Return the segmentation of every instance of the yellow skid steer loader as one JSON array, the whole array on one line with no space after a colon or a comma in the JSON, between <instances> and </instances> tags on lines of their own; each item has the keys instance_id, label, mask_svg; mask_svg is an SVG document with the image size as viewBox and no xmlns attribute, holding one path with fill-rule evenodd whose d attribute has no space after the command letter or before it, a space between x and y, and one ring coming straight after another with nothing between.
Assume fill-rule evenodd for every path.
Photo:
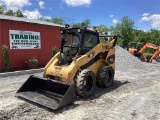
<instances>
[{"instance_id":1,"label":"yellow skid steer loader","mask_svg":"<svg viewBox=\"0 0 160 120\"><path fill-rule=\"evenodd\" d=\"M115 46L117 39L117 35L106 35L100 36L96 30L89 30L85 28L73 28L67 27L60 30L62 35L60 52L57 53L48 63L45 67L44 71L43 78L35 76L30 76L17 92L16 96L24 99L25 100L33 102L46 107L54 110L66 105L70 104L74 102L77 96L86 97L91 96L94 92L96 84L103 87L108 87L112 85L114 77L115 65ZM99 41L101 40L106 41L106 43Z\"/></svg>"}]
</instances>

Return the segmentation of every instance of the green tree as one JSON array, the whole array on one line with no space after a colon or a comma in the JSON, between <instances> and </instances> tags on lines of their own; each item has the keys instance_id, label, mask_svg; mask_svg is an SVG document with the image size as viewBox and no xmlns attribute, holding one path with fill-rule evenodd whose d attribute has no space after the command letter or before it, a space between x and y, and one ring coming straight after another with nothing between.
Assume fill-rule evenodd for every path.
<instances>
[{"instance_id":1,"label":"green tree","mask_svg":"<svg viewBox=\"0 0 160 120\"><path fill-rule=\"evenodd\" d=\"M13 10L9 9L9 10L5 12L5 15L14 16L15 14Z\"/></svg>"},{"instance_id":2,"label":"green tree","mask_svg":"<svg viewBox=\"0 0 160 120\"><path fill-rule=\"evenodd\" d=\"M75 25L74 23L72 27L82 27L81 23L76 23Z\"/></svg>"},{"instance_id":3,"label":"green tree","mask_svg":"<svg viewBox=\"0 0 160 120\"><path fill-rule=\"evenodd\" d=\"M51 19L47 18L45 19L44 20L44 21L49 22L51 22Z\"/></svg>"},{"instance_id":4,"label":"green tree","mask_svg":"<svg viewBox=\"0 0 160 120\"><path fill-rule=\"evenodd\" d=\"M64 24L64 20L61 18L52 18L51 22L54 22L52 23L63 25Z\"/></svg>"},{"instance_id":5,"label":"green tree","mask_svg":"<svg viewBox=\"0 0 160 120\"><path fill-rule=\"evenodd\" d=\"M108 31L111 33L109 34L113 34L114 28L115 30L114 26L110 26L108 29Z\"/></svg>"},{"instance_id":6,"label":"green tree","mask_svg":"<svg viewBox=\"0 0 160 120\"><path fill-rule=\"evenodd\" d=\"M134 34L134 38L133 36L134 40L132 41L137 42L147 42L152 43L158 45L160 45L160 31L155 29L152 29L148 31L138 30L135 29L133 32Z\"/></svg>"},{"instance_id":7,"label":"green tree","mask_svg":"<svg viewBox=\"0 0 160 120\"><path fill-rule=\"evenodd\" d=\"M90 27L90 20L89 19L85 19L82 23L76 23L71 26L74 27L82 27L83 23L85 27Z\"/></svg>"},{"instance_id":8,"label":"green tree","mask_svg":"<svg viewBox=\"0 0 160 120\"><path fill-rule=\"evenodd\" d=\"M90 23L91 23L89 19L86 19L82 22L82 24L83 22L86 27L90 27Z\"/></svg>"},{"instance_id":9,"label":"green tree","mask_svg":"<svg viewBox=\"0 0 160 120\"><path fill-rule=\"evenodd\" d=\"M118 34L117 30L114 26L110 26L108 29L108 32L110 32L110 34Z\"/></svg>"},{"instance_id":10,"label":"green tree","mask_svg":"<svg viewBox=\"0 0 160 120\"><path fill-rule=\"evenodd\" d=\"M0 14L4 14L5 9L4 5L0 5Z\"/></svg>"},{"instance_id":11,"label":"green tree","mask_svg":"<svg viewBox=\"0 0 160 120\"><path fill-rule=\"evenodd\" d=\"M128 16L124 16L121 20L121 23L117 23L116 27L117 31L117 32L122 43L122 45L127 46L129 42L133 40L133 35L134 25L134 21L129 18Z\"/></svg>"},{"instance_id":12,"label":"green tree","mask_svg":"<svg viewBox=\"0 0 160 120\"><path fill-rule=\"evenodd\" d=\"M23 15L22 11L18 9L15 13L15 16L18 17L25 17L25 15Z\"/></svg>"},{"instance_id":13,"label":"green tree","mask_svg":"<svg viewBox=\"0 0 160 120\"><path fill-rule=\"evenodd\" d=\"M140 30L134 29L133 32L133 42L143 42L141 43L147 42L148 37L148 33L142 30Z\"/></svg>"},{"instance_id":14,"label":"green tree","mask_svg":"<svg viewBox=\"0 0 160 120\"><path fill-rule=\"evenodd\" d=\"M152 42L153 43L159 45L160 45L160 31L155 29L151 29L149 35L150 33L150 39Z\"/></svg>"},{"instance_id":15,"label":"green tree","mask_svg":"<svg viewBox=\"0 0 160 120\"><path fill-rule=\"evenodd\" d=\"M96 26L97 31L98 31L102 34L108 34L108 30L107 26L103 25L98 25L100 26Z\"/></svg>"}]
</instances>

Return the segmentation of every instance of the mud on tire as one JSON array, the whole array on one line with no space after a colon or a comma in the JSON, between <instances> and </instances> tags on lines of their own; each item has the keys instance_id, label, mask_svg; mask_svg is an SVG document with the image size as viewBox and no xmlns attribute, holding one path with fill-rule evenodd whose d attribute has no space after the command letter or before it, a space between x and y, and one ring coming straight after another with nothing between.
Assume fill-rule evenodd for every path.
<instances>
[{"instance_id":1,"label":"mud on tire","mask_svg":"<svg viewBox=\"0 0 160 120\"><path fill-rule=\"evenodd\" d=\"M114 71L112 67L110 66L104 66L99 70L98 81L99 86L103 87L107 87L106 88L111 86L113 83L114 75Z\"/></svg>"},{"instance_id":2,"label":"mud on tire","mask_svg":"<svg viewBox=\"0 0 160 120\"><path fill-rule=\"evenodd\" d=\"M76 79L75 77L75 82L76 94L79 96L84 97L88 97L92 95L94 93L96 85L96 78L95 74L90 70L87 69L83 70L78 73Z\"/></svg>"}]
</instances>

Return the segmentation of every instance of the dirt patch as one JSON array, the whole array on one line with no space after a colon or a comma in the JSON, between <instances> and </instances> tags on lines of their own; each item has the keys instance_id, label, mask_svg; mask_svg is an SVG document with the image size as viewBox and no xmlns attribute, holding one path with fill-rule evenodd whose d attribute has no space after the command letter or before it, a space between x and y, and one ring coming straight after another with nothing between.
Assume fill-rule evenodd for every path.
<instances>
[{"instance_id":1,"label":"dirt patch","mask_svg":"<svg viewBox=\"0 0 160 120\"><path fill-rule=\"evenodd\" d=\"M3 111L2 109L0 112L0 119L3 120L9 119L16 120L20 120L18 119L24 120L28 119L33 120L38 120L45 119L47 118L48 120L48 116L52 116L52 115L49 111L45 111L45 110L40 108L27 103L20 103L22 104L18 104L17 107L14 108L9 110Z\"/></svg>"}]
</instances>

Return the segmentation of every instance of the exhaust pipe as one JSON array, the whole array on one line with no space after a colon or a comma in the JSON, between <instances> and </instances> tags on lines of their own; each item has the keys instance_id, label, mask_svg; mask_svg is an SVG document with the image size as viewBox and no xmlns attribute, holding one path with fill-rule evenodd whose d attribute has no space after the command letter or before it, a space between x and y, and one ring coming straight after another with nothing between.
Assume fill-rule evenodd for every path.
<instances>
[{"instance_id":1,"label":"exhaust pipe","mask_svg":"<svg viewBox=\"0 0 160 120\"><path fill-rule=\"evenodd\" d=\"M42 78L35 76L30 76L27 80L20 88L16 93L16 96L24 99L38 104L51 109L55 110L66 105L71 104L76 100L75 88L73 84L69 84L55 81L53 80Z\"/></svg>"}]
</instances>

